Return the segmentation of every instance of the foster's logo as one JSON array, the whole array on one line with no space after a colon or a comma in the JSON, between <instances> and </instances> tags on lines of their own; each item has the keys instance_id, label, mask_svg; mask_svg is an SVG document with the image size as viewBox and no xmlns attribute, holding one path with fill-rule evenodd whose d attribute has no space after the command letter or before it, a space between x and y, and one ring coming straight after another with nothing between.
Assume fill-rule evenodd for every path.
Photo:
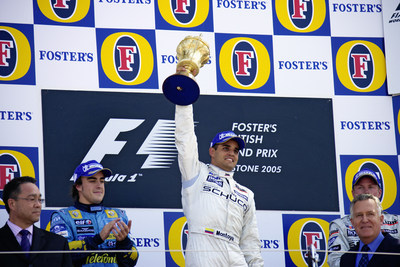
<instances>
[{"instance_id":1,"label":"foster's logo","mask_svg":"<svg viewBox=\"0 0 400 267\"><path fill-rule=\"evenodd\" d=\"M93 1L67 0L60 0L42 1L38 0L34 1L35 23L42 24L57 24L61 23L65 25L66 24L77 26L94 26Z\"/></svg>"},{"instance_id":2,"label":"foster's logo","mask_svg":"<svg viewBox=\"0 0 400 267\"><path fill-rule=\"evenodd\" d=\"M222 84L220 79L218 87L220 91L235 91L250 90L260 92L273 92L273 79L270 54L266 47L271 42L266 35L264 40L260 40L250 37L237 37L226 40L224 40L225 36L216 37L218 44L223 42L220 50L219 59L219 69L223 79L229 86Z\"/></svg>"},{"instance_id":3,"label":"foster's logo","mask_svg":"<svg viewBox=\"0 0 400 267\"><path fill-rule=\"evenodd\" d=\"M4 187L8 182L17 177L26 176L37 177L35 170L38 168L37 163L37 148L18 148L19 151L8 149L0 149L0 197L2 197ZM0 207L4 205L3 201L0 198Z\"/></svg>"},{"instance_id":4,"label":"foster's logo","mask_svg":"<svg viewBox=\"0 0 400 267\"><path fill-rule=\"evenodd\" d=\"M335 38L333 41L333 47L340 46L337 51L336 56L336 71L339 82L335 80L336 84L335 89L338 94L350 94L349 89L353 92L362 93L386 94L385 88L386 76L385 60L383 52L381 48L382 46L378 41L374 42L365 40L358 40L348 41L340 45L341 38ZM380 92L374 92L379 89L381 89ZM343 86L345 90L341 89Z\"/></svg>"},{"instance_id":5,"label":"foster's logo","mask_svg":"<svg viewBox=\"0 0 400 267\"><path fill-rule=\"evenodd\" d=\"M310 245L313 245L317 251L319 259L318 266L323 266L327 259L327 254L325 251L327 248L327 242L329 231L329 223L325 220L318 218L303 218L294 222L290 227L289 232L288 230L287 245L289 250L290 260L297 266L308 266L307 262L309 257L308 252Z\"/></svg>"},{"instance_id":6,"label":"foster's logo","mask_svg":"<svg viewBox=\"0 0 400 267\"><path fill-rule=\"evenodd\" d=\"M29 25L15 25L15 27L11 27L0 25L0 82L4 82L24 84L35 84L32 62L33 55L29 38L33 35L33 28Z\"/></svg>"},{"instance_id":7,"label":"foster's logo","mask_svg":"<svg viewBox=\"0 0 400 267\"><path fill-rule=\"evenodd\" d=\"M327 7L325 0L315 0L311 1L307 0L293 0L279 1L275 0L276 19L274 16L274 22L275 32L281 34L288 33L288 31L298 33L315 33L318 29L325 35L329 35L329 30L327 16L328 16Z\"/></svg>"},{"instance_id":8,"label":"foster's logo","mask_svg":"<svg viewBox=\"0 0 400 267\"><path fill-rule=\"evenodd\" d=\"M101 60L101 66L104 73L108 79L104 77L100 77L100 85L103 87L115 87L115 83L124 86L134 86L139 85L143 86L145 82L149 83L149 80L156 70L153 50L147 39L137 33L129 32L117 32L107 36L106 35L101 47L101 52L100 56ZM156 83L151 85L156 88L157 84ZM100 33L108 33L105 31L100 31Z\"/></svg>"},{"instance_id":9,"label":"foster's logo","mask_svg":"<svg viewBox=\"0 0 400 267\"><path fill-rule=\"evenodd\" d=\"M157 2L157 6L162 18L162 20L166 22L170 25L181 28L192 28L202 26L202 30L212 30L212 26L211 19L208 19L210 12L210 0L161 0ZM156 15L156 20L159 27L166 28L172 28L164 24Z\"/></svg>"}]
</instances>

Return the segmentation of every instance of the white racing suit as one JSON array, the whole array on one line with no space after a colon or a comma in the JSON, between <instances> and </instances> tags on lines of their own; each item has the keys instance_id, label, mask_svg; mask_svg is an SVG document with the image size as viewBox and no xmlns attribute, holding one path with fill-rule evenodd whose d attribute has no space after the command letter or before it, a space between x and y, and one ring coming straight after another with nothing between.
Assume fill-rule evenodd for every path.
<instances>
[{"instance_id":1,"label":"white racing suit","mask_svg":"<svg viewBox=\"0 0 400 267\"><path fill-rule=\"evenodd\" d=\"M340 267L340 257L345 253L341 251L347 251L354 246L359 242L359 238L354 228L351 223L349 214L341 218L333 220L330 224L329 231L330 231L328 243L328 248L329 252L328 257L328 263L330 267ZM383 223L381 227L382 231L390 234L396 238L400 238L400 227L399 222L400 216L387 213L383 211L384 219Z\"/></svg>"},{"instance_id":2,"label":"white racing suit","mask_svg":"<svg viewBox=\"0 0 400 267\"><path fill-rule=\"evenodd\" d=\"M207 165L199 161L197 139L195 135L194 128L192 105L187 106L176 106L175 120L176 124L176 130L175 134L179 165L182 177L182 204L184 213L187 219L189 232L185 258L186 266L230 266L265 266L260 251L261 246L256 220L254 195L252 191L236 182L233 178L233 172L227 172L213 165Z\"/></svg>"}]
</instances>

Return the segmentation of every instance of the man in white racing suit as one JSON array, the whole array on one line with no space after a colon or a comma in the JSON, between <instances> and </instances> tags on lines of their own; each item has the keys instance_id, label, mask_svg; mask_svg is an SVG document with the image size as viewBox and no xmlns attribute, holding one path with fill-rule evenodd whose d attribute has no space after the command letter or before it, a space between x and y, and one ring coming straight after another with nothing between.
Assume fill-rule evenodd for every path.
<instances>
[{"instance_id":1,"label":"man in white racing suit","mask_svg":"<svg viewBox=\"0 0 400 267\"><path fill-rule=\"evenodd\" d=\"M351 223L349 214L341 218L333 220L330 224L330 232L328 244L329 255L328 256L328 263L330 267L340 267L340 259L344 252L355 246L360 240L354 228ZM379 198L382 196L382 185L381 181L374 171L367 169L363 169L356 173L353 179L353 185L352 192L353 198L361 194L371 194ZM390 234L396 238L400 238L400 227L399 222L400 216L387 213L383 211L384 219L381 229L382 231Z\"/></svg>"},{"instance_id":2,"label":"man in white racing suit","mask_svg":"<svg viewBox=\"0 0 400 267\"><path fill-rule=\"evenodd\" d=\"M199 161L197 138L194 131L193 110L192 105L184 106L177 105L175 116L176 130L175 135L179 166L182 177L182 204L184 213L187 219L189 232L185 258L186 266L265 266L260 251L261 245L259 237L255 211L256 211L253 191L237 183L233 178L233 171L237 163L239 150L244 148L245 144L243 140L234 133L230 131L219 133L213 140L209 149L211 164L207 165Z\"/></svg>"}]
</instances>

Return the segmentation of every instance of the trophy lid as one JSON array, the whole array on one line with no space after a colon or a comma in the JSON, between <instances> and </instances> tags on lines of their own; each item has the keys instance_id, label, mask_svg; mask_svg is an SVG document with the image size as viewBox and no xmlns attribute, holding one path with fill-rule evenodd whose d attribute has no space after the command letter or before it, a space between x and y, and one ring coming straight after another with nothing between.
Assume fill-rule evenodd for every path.
<instances>
[{"instance_id":1,"label":"trophy lid","mask_svg":"<svg viewBox=\"0 0 400 267\"><path fill-rule=\"evenodd\" d=\"M162 86L163 92L167 99L173 103L179 105L189 105L194 103L198 98L200 94L200 90L198 84L191 78L187 76L178 74L175 74L170 76L164 81Z\"/></svg>"}]
</instances>

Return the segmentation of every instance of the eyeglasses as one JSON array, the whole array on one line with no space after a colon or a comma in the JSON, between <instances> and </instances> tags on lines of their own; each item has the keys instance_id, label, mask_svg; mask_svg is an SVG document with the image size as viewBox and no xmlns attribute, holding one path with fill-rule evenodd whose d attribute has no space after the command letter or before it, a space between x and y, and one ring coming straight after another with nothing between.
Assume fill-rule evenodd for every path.
<instances>
[{"instance_id":1,"label":"eyeglasses","mask_svg":"<svg viewBox=\"0 0 400 267\"><path fill-rule=\"evenodd\" d=\"M29 198L21 198L19 197L14 199L18 200L16 199L22 199L27 201L31 203L33 203L40 202L38 203L43 204L45 201L45 199Z\"/></svg>"}]
</instances>

